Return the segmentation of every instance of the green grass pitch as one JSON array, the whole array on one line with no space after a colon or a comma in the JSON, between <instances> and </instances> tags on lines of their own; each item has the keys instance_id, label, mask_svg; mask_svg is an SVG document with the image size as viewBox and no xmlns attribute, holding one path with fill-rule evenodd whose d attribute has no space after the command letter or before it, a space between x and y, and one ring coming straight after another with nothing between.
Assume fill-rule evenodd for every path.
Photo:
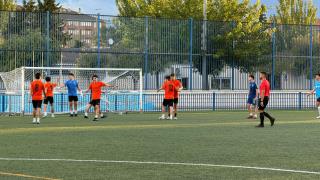
<instances>
[{"instance_id":1,"label":"green grass pitch","mask_svg":"<svg viewBox=\"0 0 320 180\"><path fill-rule=\"evenodd\" d=\"M158 120L159 114L153 113L119 115L111 114L108 118L97 122L93 122L82 117L72 118L65 116L42 119L41 125L33 125L31 117L0 117L0 158L27 158L42 159L42 161L16 160L0 160L0 179L28 179L27 176L51 179L120 179L140 180L161 179L168 180L223 179L311 179L320 179L319 174L251 169L230 166L243 166L284 169L313 172L320 172L320 121L315 119L316 111L270 111L277 119L275 127L270 127L267 120L265 129L258 129L253 126L258 124L258 120L246 120L246 112L232 112L222 111L220 112L194 113L181 113L177 121ZM45 159L105 160L105 162L61 161L50 161ZM164 164L136 164L122 161L153 162L164 162ZM227 167L201 165L169 164L165 163L184 163L218 165L227 165ZM111 160L122 162L107 162Z\"/></svg>"}]
</instances>

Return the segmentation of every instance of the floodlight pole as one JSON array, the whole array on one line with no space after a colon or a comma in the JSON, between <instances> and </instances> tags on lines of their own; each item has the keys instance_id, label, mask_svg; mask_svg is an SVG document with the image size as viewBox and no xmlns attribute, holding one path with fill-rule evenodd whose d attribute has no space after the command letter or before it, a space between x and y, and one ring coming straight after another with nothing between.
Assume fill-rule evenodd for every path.
<instances>
[{"instance_id":1,"label":"floodlight pole","mask_svg":"<svg viewBox=\"0 0 320 180\"><path fill-rule=\"evenodd\" d=\"M207 53L207 0L203 0L203 17L202 40L202 89L204 90L208 90L208 80L207 63L206 55Z\"/></svg>"}]
</instances>

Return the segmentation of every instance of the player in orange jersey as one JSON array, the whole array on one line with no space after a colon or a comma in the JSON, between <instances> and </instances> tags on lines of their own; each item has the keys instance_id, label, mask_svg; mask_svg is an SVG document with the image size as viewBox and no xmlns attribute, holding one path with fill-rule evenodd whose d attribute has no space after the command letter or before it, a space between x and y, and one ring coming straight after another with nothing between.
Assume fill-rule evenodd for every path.
<instances>
[{"instance_id":1,"label":"player in orange jersey","mask_svg":"<svg viewBox=\"0 0 320 180\"><path fill-rule=\"evenodd\" d=\"M180 80L177 79L175 74L173 72L171 75L171 80L176 88L174 91L174 103L173 107L174 115L174 119L177 120L177 112L178 108L179 96L179 91L180 93L183 88L182 84L181 84Z\"/></svg>"},{"instance_id":2,"label":"player in orange jersey","mask_svg":"<svg viewBox=\"0 0 320 180\"><path fill-rule=\"evenodd\" d=\"M44 100L44 117L47 117L47 109L48 103L50 103L51 109L51 117L54 117L54 90L57 86L57 84L56 83L52 83L51 81L51 77L47 77L45 78L46 82L44 85L46 97Z\"/></svg>"},{"instance_id":3,"label":"player in orange jersey","mask_svg":"<svg viewBox=\"0 0 320 180\"><path fill-rule=\"evenodd\" d=\"M97 121L100 113L100 103L102 91L102 87L112 87L114 86L100 81L98 81L98 77L97 75L93 75L92 77L92 81L90 85L89 86L88 90L85 92L87 93L91 91L91 100L89 104L87 106L85 112L85 118L88 118L88 112L91 106L93 106L95 110L95 117L93 121Z\"/></svg>"},{"instance_id":4,"label":"player in orange jersey","mask_svg":"<svg viewBox=\"0 0 320 180\"><path fill-rule=\"evenodd\" d=\"M172 120L173 118L173 111L174 95L174 91L177 90L173 82L171 81L170 76L166 76L165 79L165 80L162 86L158 91L164 90L165 91L164 98L162 105L162 116L158 119L165 119L165 114L167 106L168 108L169 116L170 117L166 118Z\"/></svg>"},{"instance_id":5,"label":"player in orange jersey","mask_svg":"<svg viewBox=\"0 0 320 180\"><path fill-rule=\"evenodd\" d=\"M45 90L44 85L41 80L41 75L40 73L36 73L35 76L35 80L31 83L30 90L30 95L32 96L33 112L33 121L34 125L35 123L40 124L40 114L43 97L43 94L45 98Z\"/></svg>"}]
</instances>

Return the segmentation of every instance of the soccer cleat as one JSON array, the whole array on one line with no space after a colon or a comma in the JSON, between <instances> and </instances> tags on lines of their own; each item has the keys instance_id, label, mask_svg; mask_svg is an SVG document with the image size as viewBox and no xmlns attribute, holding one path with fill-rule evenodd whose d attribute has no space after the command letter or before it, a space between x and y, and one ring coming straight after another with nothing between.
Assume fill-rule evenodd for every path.
<instances>
[{"instance_id":1,"label":"soccer cleat","mask_svg":"<svg viewBox=\"0 0 320 180\"><path fill-rule=\"evenodd\" d=\"M85 115L84 118L88 119L87 118L89 117Z\"/></svg>"},{"instance_id":2,"label":"soccer cleat","mask_svg":"<svg viewBox=\"0 0 320 180\"><path fill-rule=\"evenodd\" d=\"M252 117L254 118L252 119L257 119L257 115L256 115Z\"/></svg>"},{"instance_id":3,"label":"soccer cleat","mask_svg":"<svg viewBox=\"0 0 320 180\"><path fill-rule=\"evenodd\" d=\"M317 117L316 118L316 119L320 119L320 116L319 116Z\"/></svg>"},{"instance_id":4,"label":"soccer cleat","mask_svg":"<svg viewBox=\"0 0 320 180\"><path fill-rule=\"evenodd\" d=\"M94 118L93 121L98 121L98 118Z\"/></svg>"},{"instance_id":5,"label":"soccer cleat","mask_svg":"<svg viewBox=\"0 0 320 180\"><path fill-rule=\"evenodd\" d=\"M77 114L74 114L75 117L77 117Z\"/></svg>"},{"instance_id":6,"label":"soccer cleat","mask_svg":"<svg viewBox=\"0 0 320 180\"><path fill-rule=\"evenodd\" d=\"M257 128L264 128L264 125L262 124L260 124L255 127Z\"/></svg>"},{"instance_id":7,"label":"soccer cleat","mask_svg":"<svg viewBox=\"0 0 320 180\"><path fill-rule=\"evenodd\" d=\"M54 118L56 116L53 114L51 114L51 117Z\"/></svg>"},{"instance_id":8,"label":"soccer cleat","mask_svg":"<svg viewBox=\"0 0 320 180\"><path fill-rule=\"evenodd\" d=\"M107 117L103 115L99 117L102 118L102 119Z\"/></svg>"},{"instance_id":9,"label":"soccer cleat","mask_svg":"<svg viewBox=\"0 0 320 180\"><path fill-rule=\"evenodd\" d=\"M174 120L178 120L178 118L176 117L174 117Z\"/></svg>"},{"instance_id":10,"label":"soccer cleat","mask_svg":"<svg viewBox=\"0 0 320 180\"><path fill-rule=\"evenodd\" d=\"M47 114L45 114L44 113L43 118L47 117Z\"/></svg>"},{"instance_id":11,"label":"soccer cleat","mask_svg":"<svg viewBox=\"0 0 320 180\"><path fill-rule=\"evenodd\" d=\"M270 118L271 126L274 126L275 120L277 119L273 118L271 120Z\"/></svg>"},{"instance_id":12,"label":"soccer cleat","mask_svg":"<svg viewBox=\"0 0 320 180\"><path fill-rule=\"evenodd\" d=\"M165 120L166 118L162 116L158 118L161 120Z\"/></svg>"},{"instance_id":13,"label":"soccer cleat","mask_svg":"<svg viewBox=\"0 0 320 180\"><path fill-rule=\"evenodd\" d=\"M73 117L73 114L70 114L70 117Z\"/></svg>"},{"instance_id":14,"label":"soccer cleat","mask_svg":"<svg viewBox=\"0 0 320 180\"><path fill-rule=\"evenodd\" d=\"M36 120L38 121L35 123L40 124L40 120Z\"/></svg>"},{"instance_id":15,"label":"soccer cleat","mask_svg":"<svg viewBox=\"0 0 320 180\"><path fill-rule=\"evenodd\" d=\"M253 119L253 116L248 116L247 119Z\"/></svg>"}]
</instances>

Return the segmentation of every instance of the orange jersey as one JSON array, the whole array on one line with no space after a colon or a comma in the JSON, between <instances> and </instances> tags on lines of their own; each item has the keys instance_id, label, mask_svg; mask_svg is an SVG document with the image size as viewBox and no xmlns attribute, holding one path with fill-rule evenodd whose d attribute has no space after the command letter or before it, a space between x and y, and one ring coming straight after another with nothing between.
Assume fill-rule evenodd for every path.
<instances>
[{"instance_id":1,"label":"orange jersey","mask_svg":"<svg viewBox=\"0 0 320 180\"><path fill-rule=\"evenodd\" d=\"M164 85L163 83L162 89L164 89L165 93L165 97L163 98L168 99L174 99L174 95L175 87L174 83L171 81L166 81L165 83L164 81Z\"/></svg>"},{"instance_id":2,"label":"orange jersey","mask_svg":"<svg viewBox=\"0 0 320 180\"><path fill-rule=\"evenodd\" d=\"M42 97L44 89L44 85L41 80L35 80L31 83L31 87L30 88L32 92L32 100L43 100L43 95Z\"/></svg>"},{"instance_id":3,"label":"orange jersey","mask_svg":"<svg viewBox=\"0 0 320 180\"><path fill-rule=\"evenodd\" d=\"M89 87L89 88L91 91L91 99L93 100L97 100L101 98L101 92L102 94L101 88L104 86L106 86L106 84L102 82L98 81L100 82L92 82Z\"/></svg>"},{"instance_id":4,"label":"orange jersey","mask_svg":"<svg viewBox=\"0 0 320 180\"><path fill-rule=\"evenodd\" d=\"M178 88L179 90L182 86L181 82L178 80L174 80L172 81L175 87L174 92L174 98L178 98L179 96Z\"/></svg>"},{"instance_id":5,"label":"orange jersey","mask_svg":"<svg viewBox=\"0 0 320 180\"><path fill-rule=\"evenodd\" d=\"M46 89L46 95L47 97L50 96L48 97L53 97L53 93L54 89L57 85L58 84L48 82L44 84L44 88Z\"/></svg>"}]
</instances>

